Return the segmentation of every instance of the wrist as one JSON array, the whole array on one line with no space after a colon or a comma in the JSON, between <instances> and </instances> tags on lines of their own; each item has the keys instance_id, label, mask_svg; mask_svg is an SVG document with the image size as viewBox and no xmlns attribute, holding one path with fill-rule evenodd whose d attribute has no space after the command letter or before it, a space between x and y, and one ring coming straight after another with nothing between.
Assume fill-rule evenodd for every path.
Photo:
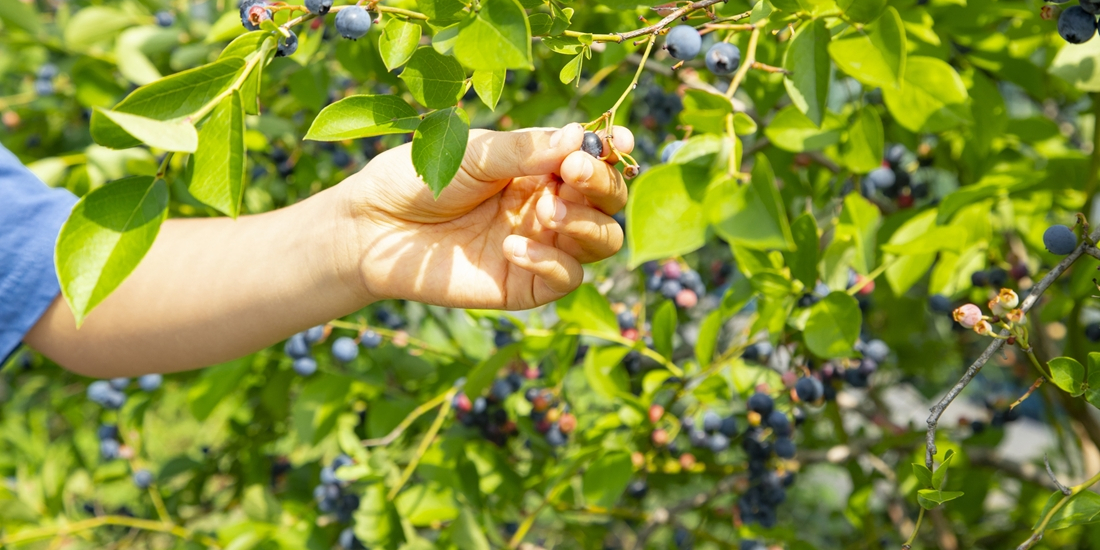
<instances>
[{"instance_id":1,"label":"wrist","mask_svg":"<svg viewBox=\"0 0 1100 550\"><path fill-rule=\"evenodd\" d=\"M362 308L380 299L372 292L361 271L362 255L369 245L370 237L364 233L358 220L362 213L358 212L358 207L350 198L345 186L339 185L313 196L295 206L301 209L296 227L306 228L306 251L305 266L312 280L320 282L335 302L345 304L342 315Z\"/></svg>"}]
</instances>

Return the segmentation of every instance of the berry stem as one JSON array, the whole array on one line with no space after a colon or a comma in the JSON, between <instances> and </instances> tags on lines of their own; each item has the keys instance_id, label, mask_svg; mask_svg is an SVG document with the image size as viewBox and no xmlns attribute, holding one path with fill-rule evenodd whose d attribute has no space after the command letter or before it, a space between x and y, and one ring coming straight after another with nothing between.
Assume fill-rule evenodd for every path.
<instances>
[{"instance_id":1,"label":"berry stem","mask_svg":"<svg viewBox=\"0 0 1100 550\"><path fill-rule=\"evenodd\" d=\"M725 94L728 99L732 99L750 67L755 63L757 46L759 40L760 32L760 28L754 28L751 33L745 54L746 54L745 60L734 75Z\"/></svg>"},{"instance_id":2,"label":"berry stem","mask_svg":"<svg viewBox=\"0 0 1100 550\"><path fill-rule=\"evenodd\" d=\"M644 52L634 76L630 84L609 111L608 120L609 129L608 136L610 142L613 137L611 129L613 128L615 114L617 110L629 95L636 87L641 74L643 73L646 63L656 39L655 36L650 36Z\"/></svg>"},{"instance_id":3,"label":"berry stem","mask_svg":"<svg viewBox=\"0 0 1100 550\"><path fill-rule=\"evenodd\" d=\"M1008 410L1012 410L1021 403L1029 397L1037 388L1041 386L1045 379L1041 377L1036 380L1023 395L1009 406Z\"/></svg>"},{"instance_id":4,"label":"berry stem","mask_svg":"<svg viewBox=\"0 0 1100 550\"><path fill-rule=\"evenodd\" d=\"M913 543L920 528L923 518L925 514L925 509L921 507L915 524L912 532L909 538L902 546L903 550L908 550L912 547L912 543Z\"/></svg>"},{"instance_id":5,"label":"berry stem","mask_svg":"<svg viewBox=\"0 0 1100 550\"><path fill-rule=\"evenodd\" d=\"M362 440L361 443L364 447L371 447L388 445L398 438L416 419L453 397L455 390L452 389L445 392L420 405L408 414L397 427L384 437L371 439Z\"/></svg>"},{"instance_id":6,"label":"berry stem","mask_svg":"<svg viewBox=\"0 0 1100 550\"><path fill-rule=\"evenodd\" d=\"M1054 506L1050 509L1036 528L1030 537L1017 547L1017 550L1026 550L1030 548L1043 537L1044 532L1047 526L1057 513L1073 498L1077 495L1100 481L1100 472L1099 472L1081 484L1069 488L1070 494L1063 493L1063 498Z\"/></svg>"},{"instance_id":7,"label":"berry stem","mask_svg":"<svg viewBox=\"0 0 1100 550\"><path fill-rule=\"evenodd\" d=\"M0 537L0 547L8 547L43 540L62 537L79 532L106 526L119 526L137 529L171 534L186 540L193 540L209 548L220 549L220 545L217 540L211 537L197 533L176 524L116 515L96 517L63 525L26 530L12 535Z\"/></svg>"},{"instance_id":8,"label":"berry stem","mask_svg":"<svg viewBox=\"0 0 1100 550\"><path fill-rule=\"evenodd\" d=\"M419 462L426 452L440 430L451 409L453 397L457 392L458 388L453 388L445 393L441 409L427 432L422 440L411 461L407 465L398 482L388 493L387 499L391 501L395 498L415 470Z\"/></svg>"},{"instance_id":9,"label":"berry stem","mask_svg":"<svg viewBox=\"0 0 1100 550\"><path fill-rule=\"evenodd\" d=\"M1030 362L1043 377L1052 383L1053 381L1038 359L1034 352L1034 348L1029 347L1023 350L1029 359Z\"/></svg>"}]
</instances>

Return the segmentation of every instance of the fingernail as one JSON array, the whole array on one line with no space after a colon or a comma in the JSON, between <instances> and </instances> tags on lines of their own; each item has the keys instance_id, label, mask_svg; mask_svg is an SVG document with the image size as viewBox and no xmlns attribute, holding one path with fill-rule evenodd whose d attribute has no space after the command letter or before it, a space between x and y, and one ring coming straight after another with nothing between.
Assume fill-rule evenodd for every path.
<instances>
[{"instance_id":1,"label":"fingernail","mask_svg":"<svg viewBox=\"0 0 1100 550\"><path fill-rule=\"evenodd\" d=\"M549 144L550 148L554 148L562 144L563 140L571 140L578 139L583 133L583 129L579 123L571 123L556 131L551 137Z\"/></svg>"},{"instance_id":2,"label":"fingernail","mask_svg":"<svg viewBox=\"0 0 1100 550\"><path fill-rule=\"evenodd\" d=\"M555 222L561 222L564 218L566 214L566 205L561 199L557 197L553 197L552 200L553 209L552 220Z\"/></svg>"},{"instance_id":3,"label":"fingernail","mask_svg":"<svg viewBox=\"0 0 1100 550\"><path fill-rule=\"evenodd\" d=\"M512 239L511 252L514 257L521 258L527 256L527 243L525 239L521 238L515 238L517 239Z\"/></svg>"}]
</instances>

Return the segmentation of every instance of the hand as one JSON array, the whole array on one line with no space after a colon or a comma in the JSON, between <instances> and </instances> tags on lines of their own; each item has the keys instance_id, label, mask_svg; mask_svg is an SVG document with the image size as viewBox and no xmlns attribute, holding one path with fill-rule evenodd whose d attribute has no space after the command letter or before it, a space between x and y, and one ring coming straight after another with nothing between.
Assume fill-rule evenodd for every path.
<instances>
[{"instance_id":1,"label":"hand","mask_svg":"<svg viewBox=\"0 0 1100 550\"><path fill-rule=\"evenodd\" d=\"M364 292L372 299L400 298L451 307L507 309L527 309L558 299L582 284L582 264L608 258L621 248L624 233L610 216L622 209L628 197L622 175L612 166L619 159L612 157L605 162L579 150L584 131L578 123L559 129L534 129L512 132L472 131L461 167L451 184L436 198L414 171L409 143L381 154L341 185L352 209L354 236L348 246L356 257ZM633 135L619 126L613 131L616 150L628 153L633 149Z\"/></svg>"}]
</instances>

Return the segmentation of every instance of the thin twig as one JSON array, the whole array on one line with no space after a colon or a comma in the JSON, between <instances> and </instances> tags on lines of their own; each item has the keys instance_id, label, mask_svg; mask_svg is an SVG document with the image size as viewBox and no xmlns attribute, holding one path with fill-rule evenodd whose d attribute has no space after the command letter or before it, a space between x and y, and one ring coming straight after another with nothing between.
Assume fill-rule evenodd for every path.
<instances>
[{"instance_id":1,"label":"thin twig","mask_svg":"<svg viewBox=\"0 0 1100 550\"><path fill-rule=\"evenodd\" d=\"M427 451L429 446L435 438L442 426L451 409L452 399L457 392L457 388L454 388L445 394L443 404L436 418L423 438L412 459L406 467L401 476L397 484L392 487L388 494L387 499L391 501L397 496L401 489L411 476L421 459Z\"/></svg>"},{"instance_id":2,"label":"thin twig","mask_svg":"<svg viewBox=\"0 0 1100 550\"><path fill-rule=\"evenodd\" d=\"M1072 492L1069 488L1060 483L1060 482L1055 475L1050 465L1049 459L1048 455L1044 454L1044 462L1047 474L1058 489L1060 491L1066 496L1070 496Z\"/></svg>"},{"instance_id":3,"label":"thin twig","mask_svg":"<svg viewBox=\"0 0 1100 550\"><path fill-rule=\"evenodd\" d=\"M112 515L92 518L63 525L32 529L0 537L0 548L18 545L67 535L104 526L121 526L150 531L169 533L186 540L193 540L210 548L220 548L218 541L211 537L197 533L175 524L123 516Z\"/></svg>"},{"instance_id":4,"label":"thin twig","mask_svg":"<svg viewBox=\"0 0 1100 550\"><path fill-rule=\"evenodd\" d=\"M371 439L362 440L361 443L364 447L371 447L388 445L398 438L414 421L424 414L445 402L449 402L456 390L452 389L422 404L416 408L405 417L400 424L384 437Z\"/></svg>"},{"instance_id":5,"label":"thin twig","mask_svg":"<svg viewBox=\"0 0 1100 550\"><path fill-rule=\"evenodd\" d=\"M593 41L604 42L614 42L621 43L626 40L644 35L655 34L662 30L669 24L681 17L695 11L720 3L726 2L726 0L702 0L687 5L674 11L655 24L624 33L600 34L594 34L575 31L565 31L563 35L574 37L591 36Z\"/></svg>"},{"instance_id":6,"label":"thin twig","mask_svg":"<svg viewBox=\"0 0 1100 550\"><path fill-rule=\"evenodd\" d=\"M986 349L969 367L960 379L939 402L930 408L930 415L927 420L926 447L925 464L931 469L933 465L933 460L937 452L935 440L938 422L944 411L971 381L981 369L1005 343L1004 339L996 338ZM1090 246L1083 242L1069 255L1060 262L1031 289L1027 297L1023 301L1021 308L1025 314L1032 308L1039 298L1069 266L1085 253ZM1100 237L1100 229L1091 235L1094 240ZM1005 337L1009 336L1008 330L1003 330L1000 336Z\"/></svg>"}]
</instances>

